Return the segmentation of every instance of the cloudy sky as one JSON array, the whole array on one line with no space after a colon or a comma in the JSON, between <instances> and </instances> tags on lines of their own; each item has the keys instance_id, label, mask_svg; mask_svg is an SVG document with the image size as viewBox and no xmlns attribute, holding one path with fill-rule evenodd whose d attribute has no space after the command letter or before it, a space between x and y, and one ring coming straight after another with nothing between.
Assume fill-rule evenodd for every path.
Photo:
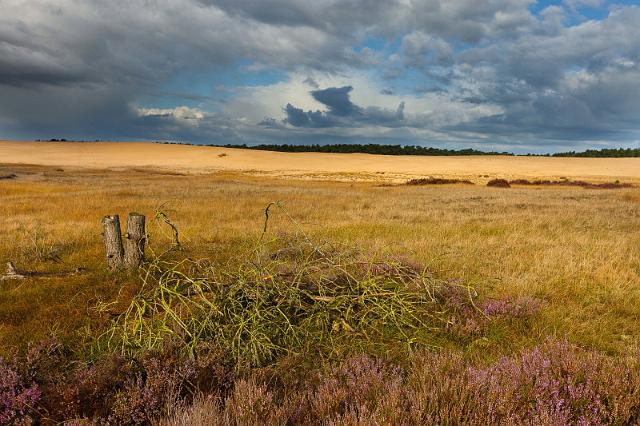
<instances>
[{"instance_id":1,"label":"cloudy sky","mask_svg":"<svg viewBox=\"0 0 640 426\"><path fill-rule=\"evenodd\" d=\"M198 143L383 143L538 152L608 146L640 147L640 1L570 0L547 1L513 0L0 0L0 138L134 139L187 141Z\"/></svg>"}]
</instances>

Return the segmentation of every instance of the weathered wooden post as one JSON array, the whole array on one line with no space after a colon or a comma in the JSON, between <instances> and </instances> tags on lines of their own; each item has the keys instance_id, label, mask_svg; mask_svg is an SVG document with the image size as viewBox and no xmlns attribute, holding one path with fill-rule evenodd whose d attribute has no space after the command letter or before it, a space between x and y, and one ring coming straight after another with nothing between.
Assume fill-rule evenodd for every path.
<instances>
[{"instance_id":1,"label":"weathered wooden post","mask_svg":"<svg viewBox=\"0 0 640 426\"><path fill-rule=\"evenodd\" d=\"M120 222L118 215L113 215L111 216L106 216L102 219L103 231L103 235L106 253L107 263L110 269L114 270L122 268L124 257L124 251L122 241Z\"/></svg>"},{"instance_id":2,"label":"weathered wooden post","mask_svg":"<svg viewBox=\"0 0 640 426\"><path fill-rule=\"evenodd\" d=\"M137 213L129 213L126 226L126 231L124 243L124 264L125 268L134 268L139 266L144 260L145 240L146 242L145 229L145 216Z\"/></svg>"}]
</instances>

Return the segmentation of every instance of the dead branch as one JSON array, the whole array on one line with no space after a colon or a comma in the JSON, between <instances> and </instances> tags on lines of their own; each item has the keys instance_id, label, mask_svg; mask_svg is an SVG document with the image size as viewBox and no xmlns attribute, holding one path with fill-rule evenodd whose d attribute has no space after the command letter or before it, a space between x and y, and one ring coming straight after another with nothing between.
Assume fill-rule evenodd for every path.
<instances>
[{"instance_id":1,"label":"dead branch","mask_svg":"<svg viewBox=\"0 0 640 426\"><path fill-rule=\"evenodd\" d=\"M15 266L13 262L7 262L5 275L0 276L0 281L9 280L20 280L30 278L40 278L63 277L71 276L79 274L85 271L85 269L80 267L76 268L74 271L58 272L49 272L31 271L27 271L19 269Z\"/></svg>"}]
</instances>

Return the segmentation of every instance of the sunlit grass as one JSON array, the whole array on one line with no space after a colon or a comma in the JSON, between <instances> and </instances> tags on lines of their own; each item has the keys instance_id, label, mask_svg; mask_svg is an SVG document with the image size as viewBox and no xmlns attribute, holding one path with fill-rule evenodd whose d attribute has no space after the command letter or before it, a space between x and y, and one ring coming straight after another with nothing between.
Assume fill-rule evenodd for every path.
<instances>
[{"instance_id":1,"label":"sunlit grass","mask_svg":"<svg viewBox=\"0 0 640 426\"><path fill-rule=\"evenodd\" d=\"M548 336L566 337L573 343L615 354L633 351L640 339L640 323L635 308L640 301L640 193L639 189L599 190L576 188L521 188L501 189L459 185L435 187L379 186L375 184L284 180L228 174L177 176L128 171L54 172L44 168L10 167L19 174L18 180L0 181L0 261L14 260L24 269L61 271L83 266L88 272L74 277L0 283L0 347L4 350L51 333L71 343L85 340L88 325L92 334L103 331L115 312L121 312L140 288L136 276L112 275L105 271L99 224L102 215L138 211L152 218L157 207L162 204L180 231L186 257L210 259L213 266L226 267L243 263L238 257L260 239L266 204L279 200L282 207L271 218L268 232L271 237L303 230L312 239L343 243L376 256L401 256L427 268L437 279L456 278L474 287L482 297L506 298L530 295L545 301L541 313L524 329L497 329L481 342L463 344L478 356L492 358L544 340ZM150 245L159 249L170 247L171 234L150 220ZM113 313L96 311L96 305L115 302ZM24 170L34 173L26 177L19 173Z\"/></svg>"}]
</instances>

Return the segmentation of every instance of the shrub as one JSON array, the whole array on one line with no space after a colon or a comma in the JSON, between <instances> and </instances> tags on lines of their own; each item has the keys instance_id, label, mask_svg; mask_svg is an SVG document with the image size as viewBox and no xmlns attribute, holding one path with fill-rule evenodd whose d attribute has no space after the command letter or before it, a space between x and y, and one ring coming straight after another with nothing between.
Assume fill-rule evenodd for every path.
<instances>
[{"instance_id":1,"label":"shrub","mask_svg":"<svg viewBox=\"0 0 640 426\"><path fill-rule=\"evenodd\" d=\"M507 180L503 179L493 179L487 182L487 187L506 188L510 188L511 186L509 182Z\"/></svg>"},{"instance_id":2,"label":"shrub","mask_svg":"<svg viewBox=\"0 0 640 426\"><path fill-rule=\"evenodd\" d=\"M150 264L145 274L145 287L126 311L116 319L101 341L109 349L116 349L127 355L140 350L159 350L168 345L175 345L193 353L193 348L202 342L229 349L233 361L239 368L266 365L290 354L341 354L358 351L375 351L391 344L420 345L427 346L437 333L445 333L447 324L459 309L446 305L445 293L458 284L439 280L402 263L363 262L346 252L302 242L301 246L288 246L268 255L260 263L249 262L222 276L215 269L185 260L179 263L159 261Z\"/></svg>"},{"instance_id":3,"label":"shrub","mask_svg":"<svg viewBox=\"0 0 640 426\"><path fill-rule=\"evenodd\" d=\"M225 424L250 425L262 424L260 425L282 424L283 413L281 408L275 401L273 393L268 390L266 385L257 382L251 379L247 380L241 379L236 382L233 391L227 400L222 416Z\"/></svg>"},{"instance_id":4,"label":"shrub","mask_svg":"<svg viewBox=\"0 0 640 426\"><path fill-rule=\"evenodd\" d=\"M162 425L247 424L467 424L474 425L497 424L530 425L637 424L640 419L640 362L636 357L615 359L596 353L582 350L563 341L550 341L517 355L504 358L489 366L474 365L457 353L447 351L414 353L404 370L388 361L366 356L351 357L332 367L322 368L298 386L291 388L268 385L251 374L248 378L237 381L232 393L227 396L215 394L211 397L198 397L193 407L186 407L163 421Z\"/></svg>"},{"instance_id":5,"label":"shrub","mask_svg":"<svg viewBox=\"0 0 640 426\"><path fill-rule=\"evenodd\" d=\"M478 365L451 351L415 349L429 346L430 339L455 339L458 345L503 318L525 319L539 311L542 301L529 297L474 302L477 294L457 280L436 280L417 265L406 262L362 262L352 253L302 242L276 251L257 253L257 259L223 275L202 262L154 260L145 272L145 288L102 338L103 349L117 349L88 364L73 359L60 343L52 340L30 345L24 356L8 361L0 359L0 423L69 421L73 424L151 424L166 416L162 424L523 424L637 424L640 420L640 358L613 358L570 345L567 341L551 341L488 365Z\"/></svg>"},{"instance_id":6,"label":"shrub","mask_svg":"<svg viewBox=\"0 0 640 426\"><path fill-rule=\"evenodd\" d=\"M194 371L175 363L164 363L157 359L151 358L142 361L140 370L128 378L120 390L116 393L109 418L114 424L145 424L160 416L166 406L179 401L185 383L193 376Z\"/></svg>"},{"instance_id":7,"label":"shrub","mask_svg":"<svg viewBox=\"0 0 640 426\"><path fill-rule=\"evenodd\" d=\"M132 374L132 365L123 358L116 355L108 355L90 364L77 364L76 368L68 373L66 379L58 384L57 388L51 390L59 396L58 410L54 410L55 407L49 408L51 412L58 412L58 419L65 419L71 417L84 417L105 418L109 416L114 402L116 393L121 389ZM59 412L63 408L67 412Z\"/></svg>"},{"instance_id":8,"label":"shrub","mask_svg":"<svg viewBox=\"0 0 640 426\"><path fill-rule=\"evenodd\" d=\"M531 181L526 179L519 179L508 181L512 185L539 186L571 186L595 189L613 189L632 188L635 186L629 183L622 183L617 180L613 182L594 183L578 180L572 181L562 177L560 181L544 180L535 180Z\"/></svg>"},{"instance_id":9,"label":"shrub","mask_svg":"<svg viewBox=\"0 0 640 426\"><path fill-rule=\"evenodd\" d=\"M223 395L227 394L232 385L233 378L228 368L221 364L217 354L207 353L195 358L183 358L178 352L172 351L163 353L147 354L135 360L135 366L127 376L126 380L116 388L109 408L108 419L112 424L148 424L155 421L167 413L171 411L171 407L190 402L194 393L201 392Z\"/></svg>"},{"instance_id":10,"label":"shrub","mask_svg":"<svg viewBox=\"0 0 640 426\"><path fill-rule=\"evenodd\" d=\"M459 179L455 179L439 178L430 177L428 178L424 178L412 179L406 182L407 185L419 186L420 185L434 185L455 184L459 184L474 185L474 183L468 180Z\"/></svg>"}]
</instances>

